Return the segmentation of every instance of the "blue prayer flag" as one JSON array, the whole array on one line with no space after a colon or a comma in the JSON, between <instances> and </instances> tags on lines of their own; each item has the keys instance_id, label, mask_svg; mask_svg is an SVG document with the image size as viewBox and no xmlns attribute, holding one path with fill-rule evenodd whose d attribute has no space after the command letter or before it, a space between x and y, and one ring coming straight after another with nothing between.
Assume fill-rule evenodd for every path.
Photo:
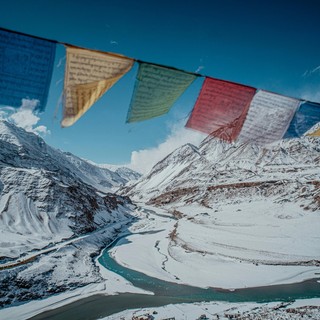
<instances>
[{"instance_id":1,"label":"blue prayer flag","mask_svg":"<svg viewBox=\"0 0 320 320\"><path fill-rule=\"evenodd\" d=\"M56 43L4 30L0 30L0 104L15 107L20 107L22 103L22 99L36 99L40 101L37 107L38 111L43 111L46 105L48 92L50 85L55 55L55 51Z\"/></svg>"},{"instance_id":2,"label":"blue prayer flag","mask_svg":"<svg viewBox=\"0 0 320 320\"><path fill-rule=\"evenodd\" d=\"M284 137L285 138L295 138L300 137L304 134L316 124L320 121L320 104L310 102L306 102L301 104L294 116Z\"/></svg>"}]
</instances>

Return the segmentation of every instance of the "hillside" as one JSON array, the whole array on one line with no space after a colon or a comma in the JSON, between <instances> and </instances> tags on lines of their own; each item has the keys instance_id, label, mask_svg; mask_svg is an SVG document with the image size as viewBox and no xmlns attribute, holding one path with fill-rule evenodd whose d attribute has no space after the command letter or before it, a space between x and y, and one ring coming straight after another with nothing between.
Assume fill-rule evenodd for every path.
<instances>
[{"instance_id":1,"label":"hillside","mask_svg":"<svg viewBox=\"0 0 320 320\"><path fill-rule=\"evenodd\" d=\"M237 201L246 201L250 197L255 195L264 196L278 195L279 201L286 201L301 200L304 206L314 210L319 209L319 200L318 195L320 183L319 181L320 147L319 139L305 137L301 139L284 140L278 143L264 147L253 145L228 144L209 136L198 148L189 144L183 146L176 150L154 166L151 171L136 183L132 183L123 189L122 193L128 195L137 201L144 201L156 205L175 205L178 201L186 204L197 203L210 208L214 202L221 201L231 203L233 198Z\"/></svg>"},{"instance_id":2,"label":"hillside","mask_svg":"<svg viewBox=\"0 0 320 320\"><path fill-rule=\"evenodd\" d=\"M209 136L198 148L189 144L177 149L153 167L151 171L138 181L124 187L121 192L135 200L144 208L146 202L150 207L147 211L147 221L140 225L143 230L162 230L162 238L159 234L145 236L143 240L133 236L129 237L126 244L113 251L117 261L149 275L170 281L203 287L215 287L230 289L299 282L304 280L318 277L320 262L319 248L320 208L320 200L319 139L305 137L300 139L285 140L275 144L263 147L252 145L227 144ZM143 259L138 260L129 253L143 247ZM165 219L164 214L170 212L171 216ZM160 253L156 253L155 244Z\"/></svg>"},{"instance_id":3,"label":"hillside","mask_svg":"<svg viewBox=\"0 0 320 320\"><path fill-rule=\"evenodd\" d=\"M111 193L112 190L127 182L128 178L104 168L96 167L73 155L64 153L49 146L39 137L7 122L0 120L0 280L1 286L0 305L8 305L15 301L25 301L45 296L96 281L101 278L92 259L106 243L110 242L120 229L132 220L130 213L134 207L129 198Z\"/></svg>"}]
</instances>

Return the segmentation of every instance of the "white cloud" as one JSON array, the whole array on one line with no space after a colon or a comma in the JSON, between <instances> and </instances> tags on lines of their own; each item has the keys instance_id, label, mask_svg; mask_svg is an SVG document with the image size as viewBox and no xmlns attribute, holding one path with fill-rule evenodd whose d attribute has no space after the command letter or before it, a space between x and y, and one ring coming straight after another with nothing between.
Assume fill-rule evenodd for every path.
<instances>
[{"instance_id":1,"label":"white cloud","mask_svg":"<svg viewBox=\"0 0 320 320\"><path fill-rule=\"evenodd\" d=\"M316 102L320 102L320 86L316 86L318 87L309 88L305 88L300 91L300 95L299 96L303 99Z\"/></svg>"},{"instance_id":2,"label":"white cloud","mask_svg":"<svg viewBox=\"0 0 320 320\"><path fill-rule=\"evenodd\" d=\"M57 80L55 84L56 84L57 87L60 83L62 83L64 79L60 78L62 79Z\"/></svg>"},{"instance_id":3,"label":"white cloud","mask_svg":"<svg viewBox=\"0 0 320 320\"><path fill-rule=\"evenodd\" d=\"M311 71L311 73L320 72L320 66L319 66L315 68Z\"/></svg>"},{"instance_id":4,"label":"white cloud","mask_svg":"<svg viewBox=\"0 0 320 320\"><path fill-rule=\"evenodd\" d=\"M57 64L57 68L59 68L65 63L66 57L67 56L62 56L64 57L60 58Z\"/></svg>"},{"instance_id":5,"label":"white cloud","mask_svg":"<svg viewBox=\"0 0 320 320\"><path fill-rule=\"evenodd\" d=\"M8 107L4 107L0 109L0 120L7 120L8 118L8 113L12 111L10 110L14 108Z\"/></svg>"},{"instance_id":6,"label":"white cloud","mask_svg":"<svg viewBox=\"0 0 320 320\"><path fill-rule=\"evenodd\" d=\"M177 148L187 143L193 144L197 146L207 136L201 133L191 130L184 128L182 124L180 123L172 127L170 133L167 137L165 141L161 143L157 146L152 148L135 151L132 152L131 157L131 162L129 166L132 169L145 174L157 163Z\"/></svg>"},{"instance_id":7,"label":"white cloud","mask_svg":"<svg viewBox=\"0 0 320 320\"><path fill-rule=\"evenodd\" d=\"M315 67L314 69L310 70L306 70L303 74L302 76L304 77L308 77L312 75L312 74L316 74L319 73L320 75L320 66Z\"/></svg>"},{"instance_id":8,"label":"white cloud","mask_svg":"<svg viewBox=\"0 0 320 320\"><path fill-rule=\"evenodd\" d=\"M27 131L32 132L39 135L45 135L51 133L44 125L36 126L40 119L35 113L34 115L34 109L38 106L39 101L35 99L28 100L30 99L22 99L22 106L19 108L5 107L0 110L0 119L9 121L15 124L16 126L21 127Z\"/></svg>"},{"instance_id":9,"label":"white cloud","mask_svg":"<svg viewBox=\"0 0 320 320\"><path fill-rule=\"evenodd\" d=\"M196 69L195 73L198 73L205 68L205 67L201 65Z\"/></svg>"}]
</instances>

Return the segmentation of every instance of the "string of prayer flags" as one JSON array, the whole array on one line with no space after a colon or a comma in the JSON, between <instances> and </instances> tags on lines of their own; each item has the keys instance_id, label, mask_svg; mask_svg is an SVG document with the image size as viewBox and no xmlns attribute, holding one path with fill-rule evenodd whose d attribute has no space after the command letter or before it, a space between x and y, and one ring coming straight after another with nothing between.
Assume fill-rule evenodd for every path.
<instances>
[{"instance_id":1,"label":"string of prayer flags","mask_svg":"<svg viewBox=\"0 0 320 320\"><path fill-rule=\"evenodd\" d=\"M148 63L140 63L133 95L127 117L127 123L134 122L150 119L167 113L175 102L191 84L196 79L196 75L177 70L150 64Z\"/></svg>"},{"instance_id":2,"label":"string of prayer flags","mask_svg":"<svg viewBox=\"0 0 320 320\"><path fill-rule=\"evenodd\" d=\"M320 121L320 105L310 102L306 102L301 104L293 118L287 131L284 138L293 138L300 137L304 134L316 124ZM309 135L315 135L313 133Z\"/></svg>"},{"instance_id":3,"label":"string of prayer flags","mask_svg":"<svg viewBox=\"0 0 320 320\"><path fill-rule=\"evenodd\" d=\"M61 124L62 127L67 127L72 125L109 89L125 74L133 67L134 60L129 58L111 54L99 52L68 46L66 49L67 53L64 86L64 103L63 118Z\"/></svg>"},{"instance_id":4,"label":"string of prayer flags","mask_svg":"<svg viewBox=\"0 0 320 320\"><path fill-rule=\"evenodd\" d=\"M257 89L254 88L229 82L206 77L192 113L186 125L186 127L200 131L230 142L234 141L238 137L251 101Z\"/></svg>"},{"instance_id":5,"label":"string of prayer flags","mask_svg":"<svg viewBox=\"0 0 320 320\"><path fill-rule=\"evenodd\" d=\"M10 32L0 29L0 104L15 107L20 107L22 103L22 99L37 99L39 102L36 108L39 111L43 111L47 101L48 91L50 86L54 62L56 45L54 42L16 33Z\"/></svg>"},{"instance_id":6,"label":"string of prayer flags","mask_svg":"<svg viewBox=\"0 0 320 320\"><path fill-rule=\"evenodd\" d=\"M45 107L51 80L55 55L56 43L65 45L67 53L63 97L63 118L61 122L62 128L72 125L109 89L124 75L131 69L135 61L139 61L139 68L127 118L127 122L143 121L167 113L176 101L198 76L203 76L169 67L140 61L120 55L76 47L65 43L0 28L0 105L20 107L24 98L38 101L36 111L43 111ZM308 101L304 101L261 90L257 92L255 88L231 82L206 77L186 127L201 131L227 141L253 142L260 144L267 144L283 138L300 137L305 134L312 136L320 136L320 128L312 129L320 120L320 104Z\"/></svg>"},{"instance_id":7,"label":"string of prayer flags","mask_svg":"<svg viewBox=\"0 0 320 320\"><path fill-rule=\"evenodd\" d=\"M245 121L239 136L239 141L243 143L248 142L254 142L261 145L270 143L282 139L300 103L300 101L296 99L287 97L266 91L260 90L254 97L252 101Z\"/></svg>"}]
</instances>

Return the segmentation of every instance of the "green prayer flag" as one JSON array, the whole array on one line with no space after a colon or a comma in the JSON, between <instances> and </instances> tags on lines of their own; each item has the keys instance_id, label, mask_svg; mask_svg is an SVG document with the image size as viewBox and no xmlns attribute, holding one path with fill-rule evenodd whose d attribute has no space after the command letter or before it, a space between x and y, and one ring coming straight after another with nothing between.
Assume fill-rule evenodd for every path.
<instances>
[{"instance_id":1,"label":"green prayer flag","mask_svg":"<svg viewBox=\"0 0 320 320\"><path fill-rule=\"evenodd\" d=\"M134 91L127 117L127 122L134 122L141 121L156 117L167 113L175 102L195 79L196 75L173 69L158 66L146 63L140 63Z\"/></svg>"}]
</instances>

